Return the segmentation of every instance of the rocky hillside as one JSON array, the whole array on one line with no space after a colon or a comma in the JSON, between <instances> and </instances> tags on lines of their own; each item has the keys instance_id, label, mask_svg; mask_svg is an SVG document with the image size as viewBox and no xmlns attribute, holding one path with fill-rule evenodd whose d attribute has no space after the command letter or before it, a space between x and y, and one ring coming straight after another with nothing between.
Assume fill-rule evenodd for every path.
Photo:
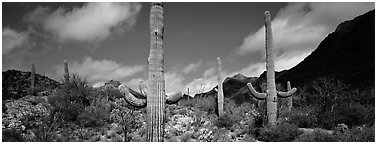
<instances>
[{"instance_id":1,"label":"rocky hillside","mask_svg":"<svg viewBox=\"0 0 377 144\"><path fill-rule=\"evenodd\" d=\"M375 9L351 20L346 21L342 23L320 43L317 49L296 66L290 69L277 74L277 82L283 82L289 80L295 85L301 85L314 79L320 77L329 77L340 80L347 84L350 84L353 88L357 88L361 89L374 87L375 67ZM261 77L265 77L264 73Z\"/></svg>"},{"instance_id":2,"label":"rocky hillside","mask_svg":"<svg viewBox=\"0 0 377 144\"><path fill-rule=\"evenodd\" d=\"M2 72L2 85L3 83L2 92L2 98L4 102L4 100L13 99L18 99L23 97L27 95L30 87L30 77L31 73L29 72L25 72L17 70L8 70ZM35 78L36 86L36 91L39 92L38 95L45 95L46 91L50 91L56 88L60 85L60 83L56 81L45 76L39 75L41 74L36 74L36 80Z\"/></svg>"}]
</instances>

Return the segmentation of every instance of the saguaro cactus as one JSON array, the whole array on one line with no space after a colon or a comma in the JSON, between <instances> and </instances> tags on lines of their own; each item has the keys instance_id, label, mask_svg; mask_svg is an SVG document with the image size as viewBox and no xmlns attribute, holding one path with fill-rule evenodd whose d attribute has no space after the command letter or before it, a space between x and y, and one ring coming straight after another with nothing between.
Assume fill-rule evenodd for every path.
<instances>
[{"instance_id":1,"label":"saguaro cactus","mask_svg":"<svg viewBox=\"0 0 377 144\"><path fill-rule=\"evenodd\" d=\"M217 59L218 76L218 92L217 90L218 96L218 110L219 116L223 116L224 114L223 108L224 100L223 88L223 84L222 84L223 82L221 74L222 65L221 64L221 60L219 56Z\"/></svg>"},{"instance_id":2,"label":"saguaro cactus","mask_svg":"<svg viewBox=\"0 0 377 144\"><path fill-rule=\"evenodd\" d=\"M141 108L147 107L147 141L156 142L163 141L164 124L166 104L173 104L178 102L182 97L182 92L175 93L171 96L166 96L165 93L164 63L163 44L162 40L163 40L164 25L163 22L163 3L152 3L150 18L150 30L151 41L150 52L148 60L149 68L148 87L141 82L140 88L141 94L123 85L119 86L120 91L123 92L124 97L127 102L133 106Z\"/></svg>"},{"instance_id":3,"label":"saguaro cactus","mask_svg":"<svg viewBox=\"0 0 377 144\"><path fill-rule=\"evenodd\" d=\"M277 116L277 96L284 98L290 97L296 90L296 87L291 90L287 92L281 92L276 90L275 79L275 69L274 58L273 39L271 25L270 13L267 10L264 15L265 15L264 20L265 20L266 48L266 58L267 80L267 89L266 93L260 93L256 92L252 85L249 83L247 84L248 88L251 93L255 98L263 100L267 100L267 110L268 124L273 125L271 126L276 126Z\"/></svg>"},{"instance_id":4,"label":"saguaro cactus","mask_svg":"<svg viewBox=\"0 0 377 144\"><path fill-rule=\"evenodd\" d=\"M280 113L290 112L292 107L292 97L288 97L286 98L282 98L278 99L278 103L279 101L281 104L280 108L281 112L278 113L282 114ZM291 89L292 89L289 81L287 81L287 91L291 91Z\"/></svg>"},{"instance_id":5,"label":"saguaro cactus","mask_svg":"<svg viewBox=\"0 0 377 144\"><path fill-rule=\"evenodd\" d=\"M34 64L32 64L31 73L31 78L30 76L31 83L30 87L31 89L30 95L31 93L31 95L35 95L35 68Z\"/></svg>"},{"instance_id":6,"label":"saguaro cactus","mask_svg":"<svg viewBox=\"0 0 377 144\"><path fill-rule=\"evenodd\" d=\"M291 111L293 102L293 98L291 96L287 98L287 111ZM291 91L292 90L291 85L289 81L287 81L287 91Z\"/></svg>"},{"instance_id":7,"label":"saguaro cactus","mask_svg":"<svg viewBox=\"0 0 377 144\"><path fill-rule=\"evenodd\" d=\"M69 77L68 64L67 60L64 60L64 73L65 71L64 76L66 82L69 82Z\"/></svg>"}]
</instances>

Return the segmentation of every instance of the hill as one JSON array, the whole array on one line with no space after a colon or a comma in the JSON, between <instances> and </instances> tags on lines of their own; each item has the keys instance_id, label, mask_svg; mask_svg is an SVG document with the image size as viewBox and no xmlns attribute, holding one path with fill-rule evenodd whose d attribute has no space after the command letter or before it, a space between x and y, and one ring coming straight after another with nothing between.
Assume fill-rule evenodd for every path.
<instances>
[{"instance_id":1,"label":"hill","mask_svg":"<svg viewBox=\"0 0 377 144\"><path fill-rule=\"evenodd\" d=\"M335 31L329 34L312 53L296 66L288 70L284 70L279 72L275 72L276 82L285 86L286 81L290 81L294 87L304 86L309 83L318 78L325 77L339 80L351 86L352 89L361 89L359 90L374 88L375 66L375 35L374 37L375 24L374 19L375 11L373 10L351 20L346 21L338 25ZM257 91L261 91L261 84L266 81L266 70L258 77L246 77L241 74L226 78L223 83L224 93L224 97L234 99L238 104L247 101L251 101L252 99L246 86L248 82L252 83L255 87ZM208 92L201 94L197 94L198 97L209 96L217 97L216 86Z\"/></svg>"},{"instance_id":2,"label":"hill","mask_svg":"<svg viewBox=\"0 0 377 144\"><path fill-rule=\"evenodd\" d=\"M28 95L28 91L30 87L30 80L31 72L25 72L18 70L16 70L12 70L3 71L2 74L2 100L4 101L10 99L18 99ZM51 91L58 87L60 83L56 81L45 76L39 75L41 74L36 74L35 78L36 90L38 93L39 91L38 95L45 95L46 91Z\"/></svg>"},{"instance_id":3,"label":"hill","mask_svg":"<svg viewBox=\"0 0 377 144\"><path fill-rule=\"evenodd\" d=\"M346 21L337 26L336 30L328 35L310 55L297 65L289 70L283 71L277 74L277 82L291 81L295 85L303 85L308 82L319 77L327 77L340 80L347 84L351 85L351 87L356 89L374 88L375 66L375 19L375 9L351 20ZM265 74L261 76L265 78Z\"/></svg>"}]
</instances>

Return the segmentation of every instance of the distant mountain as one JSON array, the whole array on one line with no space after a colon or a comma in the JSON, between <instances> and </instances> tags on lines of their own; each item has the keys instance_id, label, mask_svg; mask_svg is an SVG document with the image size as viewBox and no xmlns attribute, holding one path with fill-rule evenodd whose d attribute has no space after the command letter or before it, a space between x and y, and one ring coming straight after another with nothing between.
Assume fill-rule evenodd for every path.
<instances>
[{"instance_id":1,"label":"distant mountain","mask_svg":"<svg viewBox=\"0 0 377 144\"><path fill-rule=\"evenodd\" d=\"M277 73L277 82L284 82L289 80L294 85L303 85L308 82L319 77L328 77L340 80L347 84L350 84L352 88L357 88L361 89L374 87L375 81L374 82L375 76L375 9L351 20L346 21L342 23L320 43L317 49L296 66L288 70ZM265 77L264 73L263 77Z\"/></svg>"},{"instance_id":2,"label":"distant mountain","mask_svg":"<svg viewBox=\"0 0 377 144\"><path fill-rule=\"evenodd\" d=\"M374 21L375 9L351 20L341 23L334 32L330 33L309 56L293 68L279 72L275 72L276 82L285 85L286 81L290 81L293 87L303 86L315 79L322 77L332 78L343 81L345 83L351 85L351 88L365 89L366 88L374 88L375 68L375 19ZM224 97L232 99L237 103L241 103L245 101L252 101L253 98L251 97L246 85L249 82L253 84L257 91L261 91L261 84L266 81L266 70L258 77L246 77L240 74L227 78L223 83L224 93ZM203 97L210 96L217 97L216 87L205 93L196 95L195 97Z\"/></svg>"},{"instance_id":3,"label":"distant mountain","mask_svg":"<svg viewBox=\"0 0 377 144\"><path fill-rule=\"evenodd\" d=\"M27 92L30 87L30 80L31 72L25 72L18 70L16 70L12 70L3 71L2 74L2 100L4 101L10 99L18 99L23 97L27 95L28 94ZM56 81L45 76L39 75L41 74L36 74L35 78L36 90L40 92L47 90L52 90L56 88L60 85L60 83ZM38 94L43 95L43 92Z\"/></svg>"}]
</instances>

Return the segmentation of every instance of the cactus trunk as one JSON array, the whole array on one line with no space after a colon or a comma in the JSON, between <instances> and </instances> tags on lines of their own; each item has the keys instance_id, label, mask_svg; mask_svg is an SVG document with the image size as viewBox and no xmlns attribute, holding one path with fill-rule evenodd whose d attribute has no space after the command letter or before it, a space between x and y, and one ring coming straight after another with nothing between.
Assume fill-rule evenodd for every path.
<instances>
[{"instance_id":1,"label":"cactus trunk","mask_svg":"<svg viewBox=\"0 0 377 144\"><path fill-rule=\"evenodd\" d=\"M32 64L31 73L31 83L30 87L31 89L31 95L35 95L35 68L34 64Z\"/></svg>"},{"instance_id":2,"label":"cactus trunk","mask_svg":"<svg viewBox=\"0 0 377 144\"><path fill-rule=\"evenodd\" d=\"M223 106L224 101L223 88L221 72L222 67L221 62L221 60L218 56L217 60L218 72L218 98L217 96L218 100L218 110L219 116L223 116L224 115Z\"/></svg>"},{"instance_id":3,"label":"cactus trunk","mask_svg":"<svg viewBox=\"0 0 377 144\"><path fill-rule=\"evenodd\" d=\"M293 99L292 97L288 97L287 100L287 111L290 112L291 111L293 102L292 103ZM289 80L287 83L287 91L291 91L292 90L291 87Z\"/></svg>"},{"instance_id":4,"label":"cactus trunk","mask_svg":"<svg viewBox=\"0 0 377 144\"><path fill-rule=\"evenodd\" d=\"M64 74L65 82L69 82L69 77L68 64L67 60L64 60L64 71L65 73Z\"/></svg>"},{"instance_id":5,"label":"cactus trunk","mask_svg":"<svg viewBox=\"0 0 377 144\"><path fill-rule=\"evenodd\" d=\"M147 141L154 142L158 142L163 141L165 106L165 90L164 67L163 41L163 33L164 29L163 20L163 8L162 3L152 3L152 6L150 16L150 34L151 38L150 49L150 54L148 59L149 67L149 78L148 82L147 103Z\"/></svg>"},{"instance_id":6,"label":"cactus trunk","mask_svg":"<svg viewBox=\"0 0 377 144\"><path fill-rule=\"evenodd\" d=\"M267 109L268 123L272 125L276 125L277 113L277 104L276 99L277 101L277 95L275 83L275 71L274 56L273 41L271 25L270 13L268 12L269 11L265 12L265 27L266 37L265 35L266 43L266 59L267 79L267 105Z\"/></svg>"},{"instance_id":7,"label":"cactus trunk","mask_svg":"<svg viewBox=\"0 0 377 144\"><path fill-rule=\"evenodd\" d=\"M165 87L164 68L163 39L164 26L163 21L163 7L162 3L152 3L151 11L150 16L150 35L151 39L150 46L150 53L148 59L149 68L148 83L147 87L142 81L139 87L140 93L129 88L125 86L121 85L117 88L123 93L124 98L130 105L138 108L142 108L147 107L147 141L152 142L159 142L163 141L164 131L165 109L166 108L165 104L177 104L182 97L182 93L180 92L175 93L169 96L165 96Z\"/></svg>"},{"instance_id":8,"label":"cactus trunk","mask_svg":"<svg viewBox=\"0 0 377 144\"><path fill-rule=\"evenodd\" d=\"M280 97L279 95L285 95L281 93L285 93L283 92L278 92L278 105L280 111L278 113L280 114L290 112L292 107L292 97ZM288 92L292 90L291 86L289 81L287 81L287 90ZM280 108L279 106L280 104Z\"/></svg>"}]
</instances>

